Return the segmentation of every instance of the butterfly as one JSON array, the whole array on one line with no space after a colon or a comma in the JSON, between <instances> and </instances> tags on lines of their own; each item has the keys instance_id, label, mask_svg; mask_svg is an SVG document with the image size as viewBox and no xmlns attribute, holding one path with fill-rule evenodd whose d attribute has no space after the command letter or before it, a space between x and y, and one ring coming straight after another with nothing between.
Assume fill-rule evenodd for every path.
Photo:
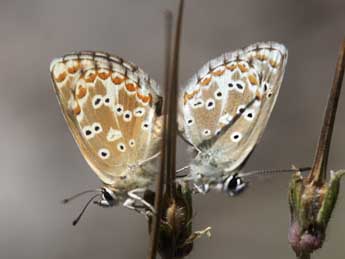
<instances>
[{"instance_id":1,"label":"butterfly","mask_svg":"<svg viewBox=\"0 0 345 259\"><path fill-rule=\"evenodd\" d=\"M50 68L51 76L56 94L63 114L71 132L84 158L102 182L104 186L94 191L98 193L93 198L99 198L95 203L103 207L109 207L114 206L122 202L125 207L138 210L137 200L153 211L153 207L142 199L138 194L145 191L153 181L157 171L154 165L155 159L159 156L159 152L162 128L162 99L158 84L137 66L118 57L101 52L82 51L77 53L68 54L52 61Z\"/></svg>"},{"instance_id":2,"label":"butterfly","mask_svg":"<svg viewBox=\"0 0 345 259\"><path fill-rule=\"evenodd\" d=\"M206 63L190 80L180 93L178 106L179 110L179 132L182 137L197 153L189 165L189 173L180 179L193 182L197 192L205 193L212 187L222 190L232 196L242 192L247 184L239 172L258 142L265 128L277 98L284 74L288 53L286 48L281 44L272 42L257 43L236 51L227 53Z\"/></svg>"}]
</instances>

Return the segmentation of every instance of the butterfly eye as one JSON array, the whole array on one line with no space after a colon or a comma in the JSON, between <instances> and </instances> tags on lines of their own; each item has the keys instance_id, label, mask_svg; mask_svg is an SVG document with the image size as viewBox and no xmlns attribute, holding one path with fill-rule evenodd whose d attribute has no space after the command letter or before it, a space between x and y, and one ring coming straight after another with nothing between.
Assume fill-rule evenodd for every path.
<instances>
[{"instance_id":1,"label":"butterfly eye","mask_svg":"<svg viewBox=\"0 0 345 259\"><path fill-rule=\"evenodd\" d=\"M103 196L103 198L109 202L109 201L113 201L115 199L106 191L104 191Z\"/></svg>"},{"instance_id":2,"label":"butterfly eye","mask_svg":"<svg viewBox=\"0 0 345 259\"><path fill-rule=\"evenodd\" d=\"M126 147L123 143L119 143L117 146L117 149L121 152L125 152L126 148Z\"/></svg>"},{"instance_id":3,"label":"butterfly eye","mask_svg":"<svg viewBox=\"0 0 345 259\"><path fill-rule=\"evenodd\" d=\"M98 153L99 157L102 159L107 159L110 155L109 150L104 148L103 148L99 150Z\"/></svg>"},{"instance_id":4,"label":"butterfly eye","mask_svg":"<svg viewBox=\"0 0 345 259\"><path fill-rule=\"evenodd\" d=\"M242 136L239 132L234 132L233 134L232 132L231 139L233 142L239 142L241 140Z\"/></svg>"},{"instance_id":5,"label":"butterfly eye","mask_svg":"<svg viewBox=\"0 0 345 259\"><path fill-rule=\"evenodd\" d=\"M93 106L95 109L99 108L102 104L102 97L101 95L98 95L94 96L94 97L92 101Z\"/></svg>"},{"instance_id":6,"label":"butterfly eye","mask_svg":"<svg viewBox=\"0 0 345 259\"><path fill-rule=\"evenodd\" d=\"M230 175L226 180L224 184L224 190L229 196L233 196L237 195L243 191L246 187L247 185L243 180L242 178L237 175L239 174L233 174L235 175Z\"/></svg>"}]
</instances>

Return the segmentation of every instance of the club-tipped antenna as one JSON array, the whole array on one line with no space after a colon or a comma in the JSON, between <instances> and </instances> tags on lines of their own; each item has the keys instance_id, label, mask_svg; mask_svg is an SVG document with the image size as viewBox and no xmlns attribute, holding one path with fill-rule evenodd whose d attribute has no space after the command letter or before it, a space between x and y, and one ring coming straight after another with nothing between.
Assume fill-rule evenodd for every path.
<instances>
[{"instance_id":1,"label":"club-tipped antenna","mask_svg":"<svg viewBox=\"0 0 345 259\"><path fill-rule=\"evenodd\" d=\"M299 171L299 172L303 172L311 170L311 167L303 167L301 168L283 169L271 169L257 170L243 173L239 173L239 176L243 178L250 177L250 176L263 175L283 174L286 173L293 173Z\"/></svg>"},{"instance_id":2,"label":"club-tipped antenna","mask_svg":"<svg viewBox=\"0 0 345 259\"><path fill-rule=\"evenodd\" d=\"M83 191L72 196L68 198L63 199L62 202L64 204L65 204L85 194L90 193L100 193L103 191L100 189L91 189L93 190L89 190Z\"/></svg>"},{"instance_id":3,"label":"club-tipped antenna","mask_svg":"<svg viewBox=\"0 0 345 259\"><path fill-rule=\"evenodd\" d=\"M74 220L72 224L73 224L74 227L80 220L82 216L86 210L87 208L94 199L102 195L100 194L95 194L97 195L92 196L85 205L80 213L76 219Z\"/></svg>"}]
</instances>

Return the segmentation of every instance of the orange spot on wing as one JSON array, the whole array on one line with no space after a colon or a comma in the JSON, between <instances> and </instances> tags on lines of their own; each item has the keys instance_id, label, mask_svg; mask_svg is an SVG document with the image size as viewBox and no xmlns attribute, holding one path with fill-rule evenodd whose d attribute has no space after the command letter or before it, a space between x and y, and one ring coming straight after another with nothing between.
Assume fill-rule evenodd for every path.
<instances>
[{"instance_id":1,"label":"orange spot on wing","mask_svg":"<svg viewBox=\"0 0 345 259\"><path fill-rule=\"evenodd\" d=\"M144 103L151 103L152 99L152 98L151 94L147 95L143 95L138 92L137 95L138 98Z\"/></svg>"},{"instance_id":2,"label":"orange spot on wing","mask_svg":"<svg viewBox=\"0 0 345 259\"><path fill-rule=\"evenodd\" d=\"M205 86L207 86L210 82L212 78L210 75L209 77L205 77L205 78L201 80L200 85Z\"/></svg>"},{"instance_id":3,"label":"orange spot on wing","mask_svg":"<svg viewBox=\"0 0 345 259\"><path fill-rule=\"evenodd\" d=\"M257 57L260 61L268 60L267 59L268 57L266 55L262 54L258 54Z\"/></svg>"},{"instance_id":4,"label":"orange spot on wing","mask_svg":"<svg viewBox=\"0 0 345 259\"><path fill-rule=\"evenodd\" d=\"M219 69L214 71L213 70L212 75L216 76L220 76L224 74L225 70L226 69Z\"/></svg>"},{"instance_id":5,"label":"orange spot on wing","mask_svg":"<svg viewBox=\"0 0 345 259\"><path fill-rule=\"evenodd\" d=\"M72 74L76 73L78 71L79 67L79 65L75 65L77 66L72 66L68 67L67 71Z\"/></svg>"},{"instance_id":6,"label":"orange spot on wing","mask_svg":"<svg viewBox=\"0 0 345 259\"><path fill-rule=\"evenodd\" d=\"M79 99L83 98L86 94L87 92L86 88L81 86L80 86L78 90L77 96L75 96Z\"/></svg>"},{"instance_id":7,"label":"orange spot on wing","mask_svg":"<svg viewBox=\"0 0 345 259\"><path fill-rule=\"evenodd\" d=\"M56 75L55 79L56 82L60 82L64 81L67 75L67 73L65 72L60 73L57 77Z\"/></svg>"},{"instance_id":8,"label":"orange spot on wing","mask_svg":"<svg viewBox=\"0 0 345 259\"><path fill-rule=\"evenodd\" d=\"M253 85L258 85L258 82L256 78L253 74L250 74L248 77L249 82Z\"/></svg>"},{"instance_id":9,"label":"orange spot on wing","mask_svg":"<svg viewBox=\"0 0 345 259\"><path fill-rule=\"evenodd\" d=\"M98 73L98 77L102 79L102 80L106 80L110 75L111 74L110 71L101 71L99 72Z\"/></svg>"},{"instance_id":10,"label":"orange spot on wing","mask_svg":"<svg viewBox=\"0 0 345 259\"><path fill-rule=\"evenodd\" d=\"M112 77L112 82L117 85L121 84L124 80L124 77L116 76L114 77Z\"/></svg>"},{"instance_id":11,"label":"orange spot on wing","mask_svg":"<svg viewBox=\"0 0 345 259\"><path fill-rule=\"evenodd\" d=\"M81 109L78 103L77 105L73 110L73 111L75 115L79 115L81 113Z\"/></svg>"},{"instance_id":12,"label":"orange spot on wing","mask_svg":"<svg viewBox=\"0 0 345 259\"><path fill-rule=\"evenodd\" d=\"M233 71L237 68L237 64L230 64L232 65L227 65L226 68L232 71Z\"/></svg>"},{"instance_id":13,"label":"orange spot on wing","mask_svg":"<svg viewBox=\"0 0 345 259\"><path fill-rule=\"evenodd\" d=\"M272 67L275 68L277 67L279 63L278 62L274 60L270 60L269 62Z\"/></svg>"},{"instance_id":14,"label":"orange spot on wing","mask_svg":"<svg viewBox=\"0 0 345 259\"><path fill-rule=\"evenodd\" d=\"M85 77L85 81L89 83L95 82L93 81L95 80L97 75L96 72L89 72Z\"/></svg>"},{"instance_id":15,"label":"orange spot on wing","mask_svg":"<svg viewBox=\"0 0 345 259\"><path fill-rule=\"evenodd\" d=\"M241 72L243 73L248 71L248 68L244 65L240 63L239 62L238 66Z\"/></svg>"},{"instance_id":16,"label":"orange spot on wing","mask_svg":"<svg viewBox=\"0 0 345 259\"><path fill-rule=\"evenodd\" d=\"M137 88L135 84L131 83L126 83L126 85L125 86L128 91L132 92L136 91Z\"/></svg>"},{"instance_id":17,"label":"orange spot on wing","mask_svg":"<svg viewBox=\"0 0 345 259\"><path fill-rule=\"evenodd\" d=\"M184 105L186 105L186 103L194 97L199 91L200 90L194 90L193 92L189 94L186 92L185 91L184 98Z\"/></svg>"}]
</instances>

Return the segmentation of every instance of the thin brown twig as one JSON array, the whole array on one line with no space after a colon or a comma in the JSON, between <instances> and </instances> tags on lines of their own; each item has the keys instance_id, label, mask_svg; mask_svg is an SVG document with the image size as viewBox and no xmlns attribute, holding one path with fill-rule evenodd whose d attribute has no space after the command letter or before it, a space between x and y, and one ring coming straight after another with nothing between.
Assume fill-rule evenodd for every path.
<instances>
[{"instance_id":1,"label":"thin brown twig","mask_svg":"<svg viewBox=\"0 0 345 259\"><path fill-rule=\"evenodd\" d=\"M184 4L184 0L180 0L179 5L175 31L172 57L170 69L169 96L168 102L170 102L168 114L168 132L167 147L168 145L167 154L167 179L170 179L167 182L167 193L168 197L173 198L176 196L176 185L175 181L176 175L176 152L177 118L177 99L178 77L179 54L180 46L181 33L183 10Z\"/></svg>"},{"instance_id":2,"label":"thin brown twig","mask_svg":"<svg viewBox=\"0 0 345 259\"><path fill-rule=\"evenodd\" d=\"M317 185L322 185L326 177L326 172L331 141L334 125L339 98L344 75L345 65L345 38L342 43L337 62L335 74L325 114L324 121L320 136L316 154L313 167L308 177L308 182L313 182Z\"/></svg>"},{"instance_id":3,"label":"thin brown twig","mask_svg":"<svg viewBox=\"0 0 345 259\"><path fill-rule=\"evenodd\" d=\"M157 179L157 182L155 196L155 205L156 215L153 217L152 222L151 237L149 251L148 259L155 259L157 253L160 222L162 213L163 195L165 178L166 166L166 151L167 129L167 116L165 116L168 110L168 102L165 101L163 104L164 105L163 112L163 128L161 150L161 160L160 173ZM164 80L165 87L165 91L164 97L167 101L169 91L168 87L169 79L169 72L170 60L171 46L172 24L172 14L170 11L166 11L165 14L165 64L165 82Z\"/></svg>"}]
</instances>

